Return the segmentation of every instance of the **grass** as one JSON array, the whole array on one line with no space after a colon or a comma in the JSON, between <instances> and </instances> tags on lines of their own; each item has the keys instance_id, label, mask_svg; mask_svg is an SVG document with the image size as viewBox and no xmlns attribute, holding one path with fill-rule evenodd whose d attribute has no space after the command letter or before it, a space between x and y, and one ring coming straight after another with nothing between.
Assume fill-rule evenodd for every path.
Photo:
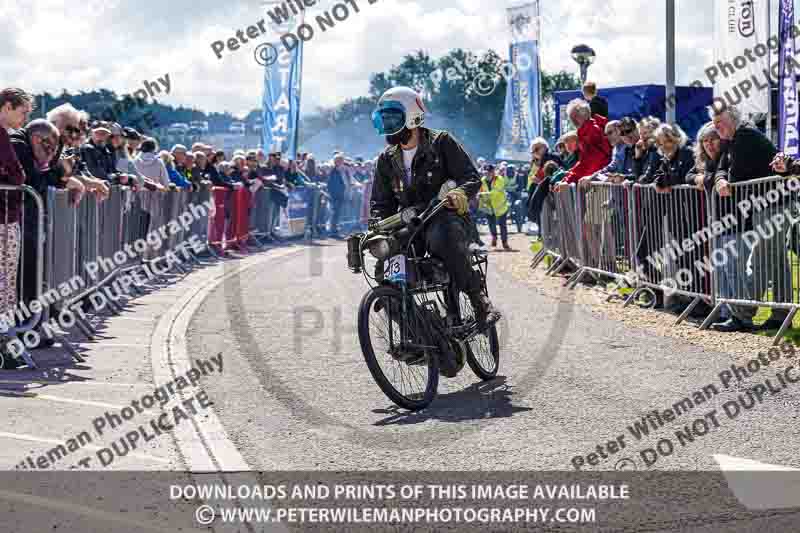
<instances>
[{"instance_id":1,"label":"grass","mask_svg":"<svg viewBox=\"0 0 800 533\"><path fill-rule=\"evenodd\" d=\"M541 240L532 241L530 248L530 250L535 256L543 247L543 243ZM553 260L551 256L546 256L544 262L545 268L549 268L552 264Z\"/></svg>"}]
</instances>

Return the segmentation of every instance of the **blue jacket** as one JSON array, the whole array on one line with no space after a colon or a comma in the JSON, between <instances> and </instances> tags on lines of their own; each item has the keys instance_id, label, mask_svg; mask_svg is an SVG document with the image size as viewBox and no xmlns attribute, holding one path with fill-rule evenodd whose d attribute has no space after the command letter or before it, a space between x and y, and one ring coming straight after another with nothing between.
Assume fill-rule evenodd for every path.
<instances>
[{"instance_id":1,"label":"blue jacket","mask_svg":"<svg viewBox=\"0 0 800 533\"><path fill-rule=\"evenodd\" d=\"M623 142L613 147L612 157L611 162L607 166L596 173L595 176L606 174L631 174L633 170L633 160L626 161L626 146Z\"/></svg>"},{"instance_id":2,"label":"blue jacket","mask_svg":"<svg viewBox=\"0 0 800 533\"><path fill-rule=\"evenodd\" d=\"M180 188L191 188L191 183L173 167L168 167L167 169L170 180L175 185Z\"/></svg>"}]
</instances>

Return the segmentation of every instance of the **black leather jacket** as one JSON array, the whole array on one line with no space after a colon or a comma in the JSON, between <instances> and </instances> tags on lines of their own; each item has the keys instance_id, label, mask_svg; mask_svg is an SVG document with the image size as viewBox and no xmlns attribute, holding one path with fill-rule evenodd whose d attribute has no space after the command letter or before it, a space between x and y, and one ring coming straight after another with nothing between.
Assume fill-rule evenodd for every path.
<instances>
[{"instance_id":1,"label":"black leather jacket","mask_svg":"<svg viewBox=\"0 0 800 533\"><path fill-rule=\"evenodd\" d=\"M87 169L91 175L97 178L108 181L112 180L116 171L113 155L106 146L97 146L93 141L89 141L81 147L80 152L82 160L86 163Z\"/></svg>"},{"instance_id":2,"label":"black leather jacket","mask_svg":"<svg viewBox=\"0 0 800 533\"><path fill-rule=\"evenodd\" d=\"M672 158L662 157L660 164L654 175L656 185L660 187L667 187L686 184L686 175L693 169L695 161L693 152L691 148L684 146L677 151Z\"/></svg>"},{"instance_id":3,"label":"black leather jacket","mask_svg":"<svg viewBox=\"0 0 800 533\"><path fill-rule=\"evenodd\" d=\"M481 185L479 172L461 144L448 133L443 131L420 128L420 138L417 151L412 163L412 178L410 186L406 187L403 181L404 174L402 156L402 149L398 146L388 146L380 155L377 162L371 200L371 216L382 219L395 214L401 209L411 206L425 207L431 200L437 196L443 184L451 179L464 189L469 199L476 195Z\"/></svg>"}]
</instances>

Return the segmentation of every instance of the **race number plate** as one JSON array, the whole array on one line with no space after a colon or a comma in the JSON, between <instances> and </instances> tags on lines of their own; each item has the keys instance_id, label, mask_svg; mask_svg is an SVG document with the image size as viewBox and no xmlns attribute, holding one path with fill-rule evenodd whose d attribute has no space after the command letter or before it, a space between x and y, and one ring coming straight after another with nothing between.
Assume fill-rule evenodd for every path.
<instances>
[{"instance_id":1,"label":"race number plate","mask_svg":"<svg viewBox=\"0 0 800 533\"><path fill-rule=\"evenodd\" d=\"M390 258L386 263L384 269L384 279L394 283L405 283L407 279L406 276L406 257L403 255L397 255Z\"/></svg>"}]
</instances>

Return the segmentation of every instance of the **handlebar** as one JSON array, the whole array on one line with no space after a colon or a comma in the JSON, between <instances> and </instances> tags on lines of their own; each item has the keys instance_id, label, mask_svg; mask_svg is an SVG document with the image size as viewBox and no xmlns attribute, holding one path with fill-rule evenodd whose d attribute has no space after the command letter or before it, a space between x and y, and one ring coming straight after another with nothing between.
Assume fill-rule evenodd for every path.
<instances>
[{"instance_id":1,"label":"handlebar","mask_svg":"<svg viewBox=\"0 0 800 533\"><path fill-rule=\"evenodd\" d=\"M424 225L428 220L434 216L446 206L448 202L446 199L441 201L436 204L431 206L425 211L419 215L412 217L411 224L415 229Z\"/></svg>"},{"instance_id":2,"label":"handlebar","mask_svg":"<svg viewBox=\"0 0 800 533\"><path fill-rule=\"evenodd\" d=\"M443 200L435 203L432 202L425 210L420 213L415 215L406 223L403 220L403 214L406 210L415 208L411 207L405 210L383 219L377 220L373 219L370 225L370 229L372 233L390 233L401 229L407 225L413 232L426 223L443 208L447 205L447 200Z\"/></svg>"}]
</instances>

